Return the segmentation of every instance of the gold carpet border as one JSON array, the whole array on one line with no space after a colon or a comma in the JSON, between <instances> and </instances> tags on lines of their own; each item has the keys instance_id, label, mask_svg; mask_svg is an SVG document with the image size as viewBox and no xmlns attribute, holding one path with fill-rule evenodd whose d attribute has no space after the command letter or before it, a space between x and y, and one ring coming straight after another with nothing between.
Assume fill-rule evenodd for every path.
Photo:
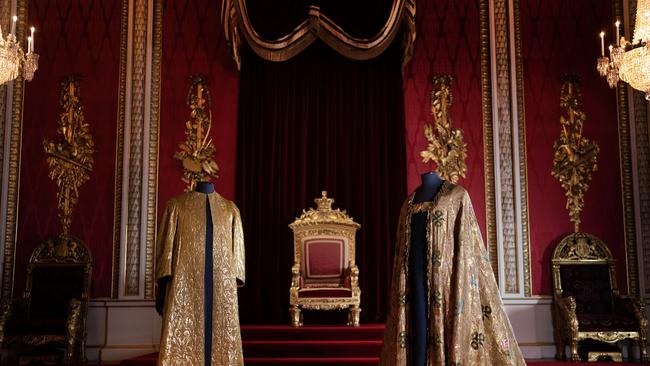
<instances>
[{"instance_id":1,"label":"gold carpet border","mask_svg":"<svg viewBox=\"0 0 650 366\"><path fill-rule=\"evenodd\" d=\"M221 17L224 34L233 58L240 69L241 63L239 51L241 47L241 33L256 54L262 58L271 61L286 61L301 52L317 39L321 39L332 48L346 57L357 60L366 60L374 58L386 50L392 42L404 22L408 30L403 43L404 50L403 64L407 63L412 56L416 33L415 22L416 4L415 0L394 0L387 21L376 35L367 39L353 37L345 32L340 26L320 11L319 6L310 5L308 17L290 33L278 39L272 40L265 39L259 35L251 24L245 0L222 0L222 6Z\"/></svg>"}]
</instances>

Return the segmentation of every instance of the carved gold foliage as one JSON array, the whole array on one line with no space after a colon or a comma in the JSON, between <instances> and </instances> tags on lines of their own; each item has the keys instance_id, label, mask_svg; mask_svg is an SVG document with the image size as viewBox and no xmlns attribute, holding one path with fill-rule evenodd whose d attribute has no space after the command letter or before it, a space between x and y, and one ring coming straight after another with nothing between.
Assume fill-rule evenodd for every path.
<instances>
[{"instance_id":1,"label":"carved gold foliage","mask_svg":"<svg viewBox=\"0 0 650 366\"><path fill-rule=\"evenodd\" d=\"M586 119L585 113L581 110L582 98L578 85L578 78L569 76L563 82L561 91L560 106L565 110L565 115L560 116L561 131L560 138L554 142L554 158L552 172L553 177L559 180L564 189L567 200L566 207L569 212L570 220L575 224L575 232L579 232L580 215L584 207L584 194L588 188L592 172L597 170L597 156L599 149L597 143L589 140L583 136L583 126Z\"/></svg>"},{"instance_id":2,"label":"carved gold foliage","mask_svg":"<svg viewBox=\"0 0 650 366\"><path fill-rule=\"evenodd\" d=\"M68 236L73 210L79 198L79 187L89 179L89 175L92 170L94 162L93 156L94 150L94 145L88 125L85 120L79 92L79 79L75 76L67 76L61 84L62 88L60 99L60 103L64 111L60 114L57 131L64 138L58 141L45 139L43 143L49 169L49 176L58 186L57 194L59 215L64 236Z\"/></svg>"},{"instance_id":3,"label":"carved gold foliage","mask_svg":"<svg viewBox=\"0 0 650 366\"><path fill-rule=\"evenodd\" d=\"M210 93L205 80L202 76L195 76L192 81L190 90L187 97L187 106L191 109L190 118L186 123L186 140L179 144L180 151L174 153L174 158L182 162L183 170L183 176L182 180L188 184L186 191L194 190L197 182L208 181L212 178L217 178L219 169L213 157L215 149L209 136L212 118Z\"/></svg>"},{"instance_id":4,"label":"carved gold foliage","mask_svg":"<svg viewBox=\"0 0 650 366\"><path fill-rule=\"evenodd\" d=\"M427 123L424 127L425 136L429 143L426 150L422 151L420 154L424 163L432 161L437 165L436 170L443 179L456 183L460 177L465 177L467 167L465 162L467 155L467 148L464 142L462 130L453 128L451 120L448 114L448 110L452 103L451 85L453 78L448 75L437 75L432 78L433 88L431 95L431 111L434 118L434 127Z\"/></svg>"}]
</instances>

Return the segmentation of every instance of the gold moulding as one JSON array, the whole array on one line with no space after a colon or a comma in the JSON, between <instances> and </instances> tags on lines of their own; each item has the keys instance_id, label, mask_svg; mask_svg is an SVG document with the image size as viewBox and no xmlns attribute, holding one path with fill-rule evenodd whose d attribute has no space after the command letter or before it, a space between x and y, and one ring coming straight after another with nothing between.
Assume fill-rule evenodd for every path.
<instances>
[{"instance_id":1,"label":"gold moulding","mask_svg":"<svg viewBox=\"0 0 650 366\"><path fill-rule=\"evenodd\" d=\"M63 137L60 141L44 140L43 144L49 171L49 177L58 185L57 200L57 206L64 236L68 235L72 219L72 212L79 199L79 187L89 179L93 168L94 145L88 123L86 123L80 98L78 79L72 75L65 78L61 85L62 87L60 103L64 111L60 114L57 131Z\"/></svg>"},{"instance_id":2,"label":"gold moulding","mask_svg":"<svg viewBox=\"0 0 650 366\"><path fill-rule=\"evenodd\" d=\"M187 105L191 110L189 119L186 123L185 140L179 144L179 151L174 154L174 158L182 162L183 174L182 180L187 184L186 192L194 189L197 182L208 181L212 178L217 178L219 169L213 157L214 156L215 148L209 136L212 123L211 104L210 93L205 79L201 76L197 76L193 78L187 98Z\"/></svg>"},{"instance_id":3,"label":"gold moulding","mask_svg":"<svg viewBox=\"0 0 650 366\"><path fill-rule=\"evenodd\" d=\"M433 126L429 124L424 125L424 133L428 143L427 149L422 151L420 154L424 163L432 161L436 164L436 170L443 179L456 183L461 177L465 177L467 171L467 167L465 161L467 157L467 148L463 138L463 131L452 127L451 119L448 114L449 108L452 103L451 85L453 78L448 75L437 75L432 78L433 89L431 95L431 111L434 118L434 122Z\"/></svg>"},{"instance_id":4,"label":"gold moulding","mask_svg":"<svg viewBox=\"0 0 650 366\"><path fill-rule=\"evenodd\" d=\"M592 172L597 170L597 157L599 150L597 143L589 140L583 136L583 126L587 116L581 109L582 99L578 84L577 77L569 76L564 79L561 91L560 105L564 110L565 115L560 116L560 123L561 127L560 138L554 142L554 155L552 171L552 176L559 180L564 190L567 200L566 207L569 213L570 219L574 224L574 230L578 233L581 220L580 216L584 206L584 194L588 188Z\"/></svg>"}]
</instances>

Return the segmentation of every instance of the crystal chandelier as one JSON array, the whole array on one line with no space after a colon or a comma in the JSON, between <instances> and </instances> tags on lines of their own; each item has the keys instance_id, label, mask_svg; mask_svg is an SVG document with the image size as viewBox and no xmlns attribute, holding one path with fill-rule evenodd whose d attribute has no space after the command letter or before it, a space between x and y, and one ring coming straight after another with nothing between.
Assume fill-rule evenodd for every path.
<instances>
[{"instance_id":1,"label":"crystal chandelier","mask_svg":"<svg viewBox=\"0 0 650 366\"><path fill-rule=\"evenodd\" d=\"M31 26L31 36L28 37L27 52L23 51L15 36L15 29L17 16L13 16L11 28L11 32L4 37L0 27L0 85L15 79L22 70L22 75L25 80L32 81L34 74L38 67L38 54L34 53L34 36L35 28Z\"/></svg>"}]
</instances>

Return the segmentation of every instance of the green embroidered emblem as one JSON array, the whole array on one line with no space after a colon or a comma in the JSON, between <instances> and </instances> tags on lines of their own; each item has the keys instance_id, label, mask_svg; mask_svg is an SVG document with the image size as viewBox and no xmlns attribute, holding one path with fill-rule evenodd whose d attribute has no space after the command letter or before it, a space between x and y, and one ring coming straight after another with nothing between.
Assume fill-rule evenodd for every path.
<instances>
[{"instance_id":1,"label":"green embroidered emblem","mask_svg":"<svg viewBox=\"0 0 650 366\"><path fill-rule=\"evenodd\" d=\"M442 343L441 338L439 334L435 333L433 335L430 340L432 347L433 345L434 350L439 350L441 346Z\"/></svg>"},{"instance_id":2,"label":"green embroidered emblem","mask_svg":"<svg viewBox=\"0 0 650 366\"><path fill-rule=\"evenodd\" d=\"M398 302L400 305L404 305L407 304L408 300L406 293L400 293L398 296Z\"/></svg>"},{"instance_id":3,"label":"green embroidered emblem","mask_svg":"<svg viewBox=\"0 0 650 366\"><path fill-rule=\"evenodd\" d=\"M437 249L433 251L432 259L432 263L435 268L436 266L436 268L441 266L442 255L440 250Z\"/></svg>"},{"instance_id":4,"label":"green embroidered emblem","mask_svg":"<svg viewBox=\"0 0 650 366\"><path fill-rule=\"evenodd\" d=\"M483 333L475 332L472 335L471 342L471 346L474 350L478 350L479 346L483 346L484 340L485 342L485 337Z\"/></svg>"},{"instance_id":5,"label":"green embroidered emblem","mask_svg":"<svg viewBox=\"0 0 650 366\"><path fill-rule=\"evenodd\" d=\"M491 311L491 307L489 305L485 305L481 307L483 308L482 309L483 319L490 319L492 310Z\"/></svg>"},{"instance_id":6,"label":"green embroidered emblem","mask_svg":"<svg viewBox=\"0 0 650 366\"><path fill-rule=\"evenodd\" d=\"M439 210L435 210L432 217L433 224L437 227L440 227L444 222L443 212Z\"/></svg>"},{"instance_id":7,"label":"green embroidered emblem","mask_svg":"<svg viewBox=\"0 0 650 366\"><path fill-rule=\"evenodd\" d=\"M436 308L440 308L442 305L442 296L440 291L439 290L435 290L432 297L433 305Z\"/></svg>"},{"instance_id":8,"label":"green embroidered emblem","mask_svg":"<svg viewBox=\"0 0 650 366\"><path fill-rule=\"evenodd\" d=\"M407 339L407 333L405 332L400 332L398 336L398 341L400 348L404 349L405 347L406 349Z\"/></svg>"}]
</instances>

